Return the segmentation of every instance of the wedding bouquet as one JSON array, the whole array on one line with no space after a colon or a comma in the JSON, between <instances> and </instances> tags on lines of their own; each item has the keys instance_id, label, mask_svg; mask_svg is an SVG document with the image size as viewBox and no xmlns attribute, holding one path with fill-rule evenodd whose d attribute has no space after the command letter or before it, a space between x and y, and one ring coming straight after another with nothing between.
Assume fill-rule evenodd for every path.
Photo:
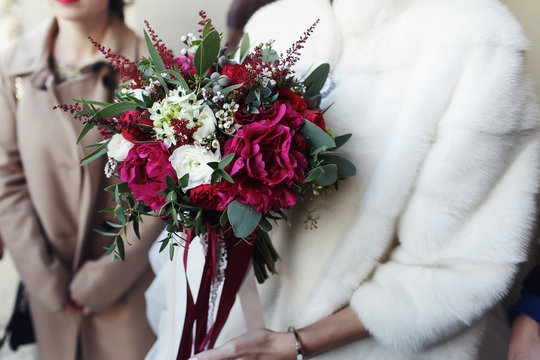
<instances>
[{"instance_id":1,"label":"wedding bouquet","mask_svg":"<svg viewBox=\"0 0 540 360\"><path fill-rule=\"evenodd\" d=\"M248 266L252 262L257 281L262 282L275 271L275 264L279 257L273 247L268 233L276 221L287 218L284 211L294 206L300 198L317 196L330 186L337 186L337 180L355 174L356 168L335 151L349 139L350 134L335 137L326 125L320 105L321 93L329 72L329 64L320 65L303 79L297 78L292 69L306 40L314 29L316 23L283 55L276 54L271 42L251 47L248 35L244 36L239 48L231 52L221 45L222 37L202 11L200 36L182 36L182 57L175 57L148 25L144 34L150 56L135 63L106 49L93 40L94 44L120 72L123 81L113 104L80 99L73 105L63 107L85 122L79 140L97 125L104 138L92 153L81 160L85 164L107 154L106 176L119 176L121 182L107 189L114 194L115 207L103 210L114 212L119 224L112 224L119 232L99 232L115 239L107 252L124 259L124 244L122 235L131 223L136 233L143 216L159 216L164 220L168 235L161 242L161 252L168 247L171 259L177 246L183 247L186 261L191 241L198 236L205 241L206 262L196 303L188 286L186 317L179 359L189 358L194 343L196 352L212 347L227 317ZM216 319L209 309L217 300L217 288L220 284L222 288Z\"/></svg>"}]
</instances>

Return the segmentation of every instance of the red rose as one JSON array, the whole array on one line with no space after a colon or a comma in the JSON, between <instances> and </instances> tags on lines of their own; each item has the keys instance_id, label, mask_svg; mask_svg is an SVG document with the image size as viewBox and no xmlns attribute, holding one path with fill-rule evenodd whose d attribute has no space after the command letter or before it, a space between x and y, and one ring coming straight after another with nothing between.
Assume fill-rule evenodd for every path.
<instances>
[{"instance_id":1,"label":"red rose","mask_svg":"<svg viewBox=\"0 0 540 360\"><path fill-rule=\"evenodd\" d=\"M317 110L305 110L302 114L307 120L313 123L323 130L325 130L325 122L321 111L319 109Z\"/></svg>"},{"instance_id":2,"label":"red rose","mask_svg":"<svg viewBox=\"0 0 540 360\"><path fill-rule=\"evenodd\" d=\"M307 109L307 105L303 98L288 88L280 88L279 91L279 99L281 103L289 104L295 111L301 114Z\"/></svg>"},{"instance_id":3,"label":"red rose","mask_svg":"<svg viewBox=\"0 0 540 360\"><path fill-rule=\"evenodd\" d=\"M142 113L137 110L130 110L120 116L119 123L119 127L124 138L134 143L137 141L147 141L152 139L151 134L145 131L144 127L140 125L149 126L153 126L153 121L149 118L149 114L146 110Z\"/></svg>"},{"instance_id":4,"label":"red rose","mask_svg":"<svg viewBox=\"0 0 540 360\"><path fill-rule=\"evenodd\" d=\"M220 211L224 211L232 200L234 199L234 190L229 182L220 182L212 186L208 184L204 184L191 189L189 195L192 204L207 210Z\"/></svg>"},{"instance_id":5,"label":"red rose","mask_svg":"<svg viewBox=\"0 0 540 360\"><path fill-rule=\"evenodd\" d=\"M240 64L236 65L227 65L223 66L221 73L221 74L226 76L229 78L230 84L231 85L239 84L244 83L247 76L247 71L244 65Z\"/></svg>"}]
</instances>

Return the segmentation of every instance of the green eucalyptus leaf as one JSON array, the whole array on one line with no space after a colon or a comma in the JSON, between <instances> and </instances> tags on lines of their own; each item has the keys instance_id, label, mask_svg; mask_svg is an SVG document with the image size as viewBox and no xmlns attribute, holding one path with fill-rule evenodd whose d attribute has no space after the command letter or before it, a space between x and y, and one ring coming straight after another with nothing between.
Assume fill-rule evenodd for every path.
<instances>
[{"instance_id":1,"label":"green eucalyptus leaf","mask_svg":"<svg viewBox=\"0 0 540 360\"><path fill-rule=\"evenodd\" d=\"M228 165L229 165L234 158L236 154L235 153L231 153L222 159L221 160L219 163L219 169L223 169Z\"/></svg>"},{"instance_id":2,"label":"green eucalyptus leaf","mask_svg":"<svg viewBox=\"0 0 540 360\"><path fill-rule=\"evenodd\" d=\"M171 176L167 175L166 176L166 181L167 187L168 189L173 191L176 190L177 186L176 182L174 180Z\"/></svg>"},{"instance_id":3,"label":"green eucalyptus leaf","mask_svg":"<svg viewBox=\"0 0 540 360\"><path fill-rule=\"evenodd\" d=\"M166 203L171 203L176 201L177 199L177 194L173 191L172 191L168 193L166 197Z\"/></svg>"},{"instance_id":4,"label":"green eucalyptus leaf","mask_svg":"<svg viewBox=\"0 0 540 360\"><path fill-rule=\"evenodd\" d=\"M241 41L240 50L240 56L239 54L240 63L243 63L245 59L249 53L250 45L250 39L248 33L244 33L244 34Z\"/></svg>"},{"instance_id":5,"label":"green eucalyptus leaf","mask_svg":"<svg viewBox=\"0 0 540 360\"><path fill-rule=\"evenodd\" d=\"M116 217L119 221L121 224L125 225L127 224L127 220L123 211L124 210L115 210L114 213Z\"/></svg>"},{"instance_id":6,"label":"green eucalyptus leaf","mask_svg":"<svg viewBox=\"0 0 540 360\"><path fill-rule=\"evenodd\" d=\"M115 189L114 194L116 203L118 204L122 203L120 201L119 189L118 186L115 186Z\"/></svg>"},{"instance_id":7,"label":"green eucalyptus leaf","mask_svg":"<svg viewBox=\"0 0 540 360\"><path fill-rule=\"evenodd\" d=\"M83 127L77 139L76 143L79 144L82 139L95 125L95 123L93 122L87 122Z\"/></svg>"},{"instance_id":8,"label":"green eucalyptus leaf","mask_svg":"<svg viewBox=\"0 0 540 360\"><path fill-rule=\"evenodd\" d=\"M336 145L334 141L327 133L311 122L307 120L304 120L304 124L299 131L314 148L319 148L323 147L330 148L334 148Z\"/></svg>"},{"instance_id":9,"label":"green eucalyptus leaf","mask_svg":"<svg viewBox=\"0 0 540 360\"><path fill-rule=\"evenodd\" d=\"M156 49L145 29L144 34L144 35L146 43L152 62L158 71L160 71L164 70L164 63L160 55Z\"/></svg>"},{"instance_id":10,"label":"green eucalyptus leaf","mask_svg":"<svg viewBox=\"0 0 540 360\"><path fill-rule=\"evenodd\" d=\"M106 154L107 152L107 145L110 141L108 140L102 144L95 150L88 155L82 158L81 161L81 166L83 166L89 163Z\"/></svg>"},{"instance_id":11,"label":"green eucalyptus leaf","mask_svg":"<svg viewBox=\"0 0 540 360\"><path fill-rule=\"evenodd\" d=\"M168 236L167 238L166 238L162 240L161 241L161 245L159 251L160 253L166 248L169 243L170 239Z\"/></svg>"},{"instance_id":12,"label":"green eucalyptus leaf","mask_svg":"<svg viewBox=\"0 0 540 360\"><path fill-rule=\"evenodd\" d=\"M279 60L279 54L273 49L264 48L261 52L261 60L266 63L271 63Z\"/></svg>"},{"instance_id":13,"label":"green eucalyptus leaf","mask_svg":"<svg viewBox=\"0 0 540 360\"><path fill-rule=\"evenodd\" d=\"M235 236L240 238L244 238L250 235L256 228L262 216L262 213L255 211L255 209L249 205L242 204L235 200L228 205L227 210L229 221L233 229Z\"/></svg>"},{"instance_id":14,"label":"green eucalyptus leaf","mask_svg":"<svg viewBox=\"0 0 540 360\"><path fill-rule=\"evenodd\" d=\"M123 228L124 226L120 224L116 224L116 223L110 221L106 221L106 224L114 228Z\"/></svg>"},{"instance_id":15,"label":"green eucalyptus leaf","mask_svg":"<svg viewBox=\"0 0 540 360\"><path fill-rule=\"evenodd\" d=\"M79 99L73 98L72 100L75 102L79 103L83 103L95 105L99 106L104 107L111 105L111 103L105 102L95 101L91 100Z\"/></svg>"},{"instance_id":16,"label":"green eucalyptus leaf","mask_svg":"<svg viewBox=\"0 0 540 360\"><path fill-rule=\"evenodd\" d=\"M336 182L338 177L337 166L334 164L330 164L322 166L323 172L313 181L316 185L323 186L329 186Z\"/></svg>"},{"instance_id":17,"label":"green eucalyptus leaf","mask_svg":"<svg viewBox=\"0 0 540 360\"><path fill-rule=\"evenodd\" d=\"M211 21L207 21L204 27L202 32L202 36L203 38L207 36L210 31L212 27Z\"/></svg>"},{"instance_id":18,"label":"green eucalyptus leaf","mask_svg":"<svg viewBox=\"0 0 540 360\"><path fill-rule=\"evenodd\" d=\"M226 226L229 222L227 211L224 211L220 217L220 224L222 227Z\"/></svg>"},{"instance_id":19,"label":"green eucalyptus leaf","mask_svg":"<svg viewBox=\"0 0 540 360\"><path fill-rule=\"evenodd\" d=\"M214 170L220 169L219 168L219 162L210 162L206 164L208 165L208 166Z\"/></svg>"},{"instance_id":20,"label":"green eucalyptus leaf","mask_svg":"<svg viewBox=\"0 0 540 360\"><path fill-rule=\"evenodd\" d=\"M189 92L190 90L188 84L178 71L168 70L163 70L162 72L166 73L175 77L175 79L167 80L171 82L178 85L186 91ZM176 64L175 63L175 68L177 68Z\"/></svg>"},{"instance_id":21,"label":"green eucalyptus leaf","mask_svg":"<svg viewBox=\"0 0 540 360\"><path fill-rule=\"evenodd\" d=\"M184 188L188 186L189 182L189 174L186 174L179 179L178 185L180 188Z\"/></svg>"},{"instance_id":22,"label":"green eucalyptus leaf","mask_svg":"<svg viewBox=\"0 0 540 360\"><path fill-rule=\"evenodd\" d=\"M231 183L234 183L234 181L230 175L224 170L223 169L219 169L218 171L222 178Z\"/></svg>"},{"instance_id":23,"label":"green eucalyptus leaf","mask_svg":"<svg viewBox=\"0 0 540 360\"><path fill-rule=\"evenodd\" d=\"M120 115L128 111L136 109L138 106L137 104L130 102L118 102L105 107L96 112L92 118L97 119L104 119Z\"/></svg>"},{"instance_id":24,"label":"green eucalyptus leaf","mask_svg":"<svg viewBox=\"0 0 540 360\"><path fill-rule=\"evenodd\" d=\"M117 235L117 233L102 231L97 229L93 229L93 231L103 236L112 237L118 236Z\"/></svg>"},{"instance_id":25,"label":"green eucalyptus leaf","mask_svg":"<svg viewBox=\"0 0 540 360\"><path fill-rule=\"evenodd\" d=\"M127 183L126 182L122 182L124 183L121 183L109 186L110 187L105 188L105 191L113 193L117 191L115 190L118 189L118 192L122 194L127 193L127 194L132 193L132 192Z\"/></svg>"},{"instance_id":26,"label":"green eucalyptus leaf","mask_svg":"<svg viewBox=\"0 0 540 360\"><path fill-rule=\"evenodd\" d=\"M336 137L335 140L335 142L336 146L330 150L335 150L339 148L345 144L352 136L351 132L347 134L341 135Z\"/></svg>"},{"instance_id":27,"label":"green eucalyptus leaf","mask_svg":"<svg viewBox=\"0 0 540 360\"><path fill-rule=\"evenodd\" d=\"M133 229L135 234L139 240L141 239L140 234L139 226L139 222L138 220L134 220L132 224L133 224Z\"/></svg>"},{"instance_id":28,"label":"green eucalyptus leaf","mask_svg":"<svg viewBox=\"0 0 540 360\"><path fill-rule=\"evenodd\" d=\"M194 63L197 73L201 77L203 77L210 67L216 60L219 54L220 46L220 34L216 31L211 31L204 39L199 46L194 56Z\"/></svg>"},{"instance_id":29,"label":"green eucalyptus leaf","mask_svg":"<svg viewBox=\"0 0 540 360\"><path fill-rule=\"evenodd\" d=\"M174 257L175 248L174 245L176 244L172 243L169 246L169 255L170 261L173 261Z\"/></svg>"},{"instance_id":30,"label":"green eucalyptus leaf","mask_svg":"<svg viewBox=\"0 0 540 360\"><path fill-rule=\"evenodd\" d=\"M330 68L329 63L324 63L318 67L304 80L304 84L306 88L306 92L304 94L304 98L311 98L320 93L324 85L329 74Z\"/></svg>"},{"instance_id":31,"label":"green eucalyptus leaf","mask_svg":"<svg viewBox=\"0 0 540 360\"><path fill-rule=\"evenodd\" d=\"M339 156L335 155L323 155L322 158L325 164L335 164L337 167L337 175L340 177L350 177L355 175L357 171L355 165L348 160Z\"/></svg>"},{"instance_id":32,"label":"green eucalyptus leaf","mask_svg":"<svg viewBox=\"0 0 540 360\"><path fill-rule=\"evenodd\" d=\"M271 224L265 216L262 216L261 219L258 224L260 229L266 232L268 232L272 230L272 226Z\"/></svg>"},{"instance_id":33,"label":"green eucalyptus leaf","mask_svg":"<svg viewBox=\"0 0 540 360\"><path fill-rule=\"evenodd\" d=\"M115 241L116 242L116 246L119 258L123 261L125 260L125 254L124 243L122 237L118 236Z\"/></svg>"},{"instance_id":34,"label":"green eucalyptus leaf","mask_svg":"<svg viewBox=\"0 0 540 360\"><path fill-rule=\"evenodd\" d=\"M308 173L307 177L306 178L306 183L312 182L314 180L321 175L323 171L321 167L316 167L318 168L311 169Z\"/></svg>"},{"instance_id":35,"label":"green eucalyptus leaf","mask_svg":"<svg viewBox=\"0 0 540 360\"><path fill-rule=\"evenodd\" d=\"M234 90L235 90L243 86L243 83L239 84L235 84L227 87L221 90L220 91L223 96L227 96L228 94Z\"/></svg>"},{"instance_id":36,"label":"green eucalyptus leaf","mask_svg":"<svg viewBox=\"0 0 540 360\"><path fill-rule=\"evenodd\" d=\"M211 177L211 186L213 186L222 179L221 178L221 177L219 169L217 169L213 171Z\"/></svg>"},{"instance_id":37,"label":"green eucalyptus leaf","mask_svg":"<svg viewBox=\"0 0 540 360\"><path fill-rule=\"evenodd\" d=\"M107 256L111 254L115 250L116 246L117 245L113 242L114 243L109 246L110 247L105 247L106 251L107 249L106 254Z\"/></svg>"}]
</instances>

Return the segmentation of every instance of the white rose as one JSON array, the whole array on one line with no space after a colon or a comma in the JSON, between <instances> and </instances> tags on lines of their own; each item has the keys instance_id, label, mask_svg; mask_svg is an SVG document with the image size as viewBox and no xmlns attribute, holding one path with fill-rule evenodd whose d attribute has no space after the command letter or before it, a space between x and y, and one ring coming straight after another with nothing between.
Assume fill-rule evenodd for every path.
<instances>
[{"instance_id":1,"label":"white rose","mask_svg":"<svg viewBox=\"0 0 540 360\"><path fill-rule=\"evenodd\" d=\"M185 174L189 174L189 181L187 186L183 190L185 191L203 184L210 184L213 170L207 163L212 162L219 162L221 159L219 152L217 153L212 152L201 146L189 145L183 145L176 149L169 158L172 166L176 172L178 179L182 178Z\"/></svg>"},{"instance_id":2,"label":"white rose","mask_svg":"<svg viewBox=\"0 0 540 360\"><path fill-rule=\"evenodd\" d=\"M205 106L199 114L197 119L196 124L198 128L193 135L193 140L199 140L205 138L209 135L214 133L216 129L216 123L217 125L216 119L213 112L209 106Z\"/></svg>"},{"instance_id":3,"label":"white rose","mask_svg":"<svg viewBox=\"0 0 540 360\"><path fill-rule=\"evenodd\" d=\"M120 134L114 134L111 138L107 146L107 153L109 157L119 162L124 161L128 154L128 153L134 145L133 143L127 140Z\"/></svg>"}]
</instances>

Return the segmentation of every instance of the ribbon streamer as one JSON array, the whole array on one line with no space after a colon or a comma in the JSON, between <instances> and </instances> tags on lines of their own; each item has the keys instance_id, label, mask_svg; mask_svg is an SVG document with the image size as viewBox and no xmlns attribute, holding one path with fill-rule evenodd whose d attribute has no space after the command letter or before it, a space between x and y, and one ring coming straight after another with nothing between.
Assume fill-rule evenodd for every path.
<instances>
[{"instance_id":1,"label":"ribbon streamer","mask_svg":"<svg viewBox=\"0 0 540 360\"><path fill-rule=\"evenodd\" d=\"M193 231L187 231L186 245L183 259L186 272L187 302L185 320L177 360L187 360L191 357L193 348L198 353L214 346L217 339L226 322L231 309L236 299L236 295L243 281L252 257L253 245L245 240L236 238L231 231L225 231L221 228L208 226L206 234L208 242L208 246L202 278L196 302L194 302L187 276L187 262L189 250L189 245L194 238ZM225 271L225 278L215 322L208 330L209 303L212 284L216 276L217 267L216 260L218 242L221 234L227 250L227 267ZM195 327L195 342L193 333Z\"/></svg>"}]
</instances>

